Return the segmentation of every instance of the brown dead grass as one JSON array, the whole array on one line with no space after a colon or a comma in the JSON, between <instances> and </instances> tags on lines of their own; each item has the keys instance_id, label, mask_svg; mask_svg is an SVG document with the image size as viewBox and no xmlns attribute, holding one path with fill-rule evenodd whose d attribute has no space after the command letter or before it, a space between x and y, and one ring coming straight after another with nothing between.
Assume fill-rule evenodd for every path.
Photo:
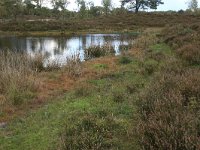
<instances>
[{"instance_id":1,"label":"brown dead grass","mask_svg":"<svg viewBox=\"0 0 200 150\"><path fill-rule=\"evenodd\" d=\"M6 122L13 119L14 117L24 115L31 109L35 109L42 106L47 103L56 99L58 99L58 97L62 97L65 92L72 90L82 83L82 82L87 80L90 79L94 79L99 78L102 76L118 70L119 68L117 65L117 57L112 56L106 57L96 59L83 63L82 75L76 78L72 77L64 70L55 71L50 73L51 72L40 72L38 76L38 80L40 81L36 98L35 98L29 102L18 107L17 107L10 105L5 105L2 110L4 114L3 117L0 117L0 122ZM104 64L108 66L108 69L99 71L93 67L96 64ZM0 101L1 107L3 105L4 97L0 95Z\"/></svg>"}]
</instances>

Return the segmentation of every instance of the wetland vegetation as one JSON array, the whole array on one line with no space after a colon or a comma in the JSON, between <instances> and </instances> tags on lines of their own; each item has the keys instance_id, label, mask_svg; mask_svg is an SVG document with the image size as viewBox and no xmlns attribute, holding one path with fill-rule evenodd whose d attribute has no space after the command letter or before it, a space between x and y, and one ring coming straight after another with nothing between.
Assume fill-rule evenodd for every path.
<instances>
[{"instance_id":1,"label":"wetland vegetation","mask_svg":"<svg viewBox=\"0 0 200 150\"><path fill-rule=\"evenodd\" d=\"M0 5L0 32L0 150L56 150L85 150L116 149L135 150L139 149L150 150L162 149L179 150L198 150L200 146L200 21L199 10L193 5L189 5L190 10L175 12L138 12L134 13L129 11L126 6L119 8L111 8L108 0L102 0L103 7L84 7L85 1L78 1L79 11L68 11L63 3L68 1L53 1L53 9L42 7L41 1L32 2L28 0L22 6L19 0L6 1L8 0L1 0ZM144 7L155 8L162 1L157 1L156 5L145 3ZM8 6L13 9L9 11Z\"/></svg>"}]
</instances>

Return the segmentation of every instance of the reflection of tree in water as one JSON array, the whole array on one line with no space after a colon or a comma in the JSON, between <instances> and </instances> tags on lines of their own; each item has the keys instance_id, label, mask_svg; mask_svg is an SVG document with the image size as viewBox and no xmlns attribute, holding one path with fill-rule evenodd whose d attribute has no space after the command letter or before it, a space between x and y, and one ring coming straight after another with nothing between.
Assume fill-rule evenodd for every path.
<instances>
[{"instance_id":1,"label":"reflection of tree in water","mask_svg":"<svg viewBox=\"0 0 200 150\"><path fill-rule=\"evenodd\" d=\"M37 45L38 41L36 39L32 39L31 42L31 50L32 52L36 52L36 50L37 52L36 47L38 44Z\"/></svg>"},{"instance_id":2,"label":"reflection of tree in water","mask_svg":"<svg viewBox=\"0 0 200 150\"><path fill-rule=\"evenodd\" d=\"M82 49L85 49L87 45L87 37L85 36L80 37L82 38ZM80 48L80 47L79 46L79 48Z\"/></svg>"},{"instance_id":3,"label":"reflection of tree in water","mask_svg":"<svg viewBox=\"0 0 200 150\"><path fill-rule=\"evenodd\" d=\"M26 43L25 39L21 38L11 37L1 37L0 40L0 49L8 49L14 51L20 51L18 52L25 50L26 50Z\"/></svg>"},{"instance_id":4,"label":"reflection of tree in water","mask_svg":"<svg viewBox=\"0 0 200 150\"><path fill-rule=\"evenodd\" d=\"M0 38L0 48L3 49L8 49L6 48L11 49L12 49L12 40L10 40L10 37L3 37L5 38Z\"/></svg>"},{"instance_id":5,"label":"reflection of tree in water","mask_svg":"<svg viewBox=\"0 0 200 150\"><path fill-rule=\"evenodd\" d=\"M67 39L62 37L60 38L55 39L55 40L57 44L56 48L55 46L53 50L54 51L54 55L62 55L63 53L67 48L67 44L65 43L67 43Z\"/></svg>"},{"instance_id":6,"label":"reflection of tree in water","mask_svg":"<svg viewBox=\"0 0 200 150\"><path fill-rule=\"evenodd\" d=\"M119 39L119 35L103 35L103 38L105 42L111 42L115 40L118 40Z\"/></svg>"}]
</instances>

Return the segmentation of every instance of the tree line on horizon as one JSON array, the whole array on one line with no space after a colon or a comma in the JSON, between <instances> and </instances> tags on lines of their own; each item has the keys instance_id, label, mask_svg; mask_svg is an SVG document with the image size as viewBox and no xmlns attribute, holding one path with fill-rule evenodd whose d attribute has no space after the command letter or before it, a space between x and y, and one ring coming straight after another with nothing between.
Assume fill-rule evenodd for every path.
<instances>
[{"instance_id":1,"label":"tree line on horizon","mask_svg":"<svg viewBox=\"0 0 200 150\"><path fill-rule=\"evenodd\" d=\"M102 15L107 15L113 13L133 12L137 13L141 10L150 9L152 9L156 10L158 6L163 4L165 3L161 0L121 0L121 6L118 8L113 7L112 2L112 0L101 0L101 2L102 6L95 6L93 1L86 2L88 1L84 0L76 0L76 6L77 4L78 11L71 11L67 9L71 1L67 0L1 0L0 3L0 18L15 18L15 19L19 16L36 16L51 17L64 18L77 17L81 18L94 17ZM198 9L198 1L196 0L191 0L188 2L188 6L190 10L195 11ZM47 2L50 6L52 7L47 7Z\"/></svg>"}]
</instances>

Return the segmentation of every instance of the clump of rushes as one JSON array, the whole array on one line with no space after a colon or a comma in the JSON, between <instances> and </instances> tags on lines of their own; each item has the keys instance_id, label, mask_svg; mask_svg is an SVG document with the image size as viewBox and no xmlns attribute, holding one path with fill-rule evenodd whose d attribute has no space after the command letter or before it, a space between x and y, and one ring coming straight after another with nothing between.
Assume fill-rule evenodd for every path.
<instances>
[{"instance_id":1,"label":"clump of rushes","mask_svg":"<svg viewBox=\"0 0 200 150\"><path fill-rule=\"evenodd\" d=\"M72 55L67 57L66 60L66 65L64 66L66 69L69 76L73 78L79 77L82 73L82 64L80 58L80 54L78 53L79 54L74 54Z\"/></svg>"},{"instance_id":2,"label":"clump of rushes","mask_svg":"<svg viewBox=\"0 0 200 150\"><path fill-rule=\"evenodd\" d=\"M6 100L5 104L6 103L17 105L18 105L29 99L33 97L36 90L37 85L35 81L36 77L36 70L33 69L33 64L30 58L27 54L20 54L16 52L5 51L1 51L0 54L0 91L1 95L3 95Z\"/></svg>"},{"instance_id":3,"label":"clump of rushes","mask_svg":"<svg viewBox=\"0 0 200 150\"><path fill-rule=\"evenodd\" d=\"M99 46L91 46L85 49L85 60L90 60L88 59L96 58L104 56L113 55L115 54L115 50L114 47L108 44L106 44L102 46L98 45Z\"/></svg>"},{"instance_id":4,"label":"clump of rushes","mask_svg":"<svg viewBox=\"0 0 200 150\"><path fill-rule=\"evenodd\" d=\"M32 62L32 68L36 70L38 72L40 72L46 69L44 66L44 61L46 58L43 54L39 53L36 54L32 57L30 59Z\"/></svg>"}]
</instances>

